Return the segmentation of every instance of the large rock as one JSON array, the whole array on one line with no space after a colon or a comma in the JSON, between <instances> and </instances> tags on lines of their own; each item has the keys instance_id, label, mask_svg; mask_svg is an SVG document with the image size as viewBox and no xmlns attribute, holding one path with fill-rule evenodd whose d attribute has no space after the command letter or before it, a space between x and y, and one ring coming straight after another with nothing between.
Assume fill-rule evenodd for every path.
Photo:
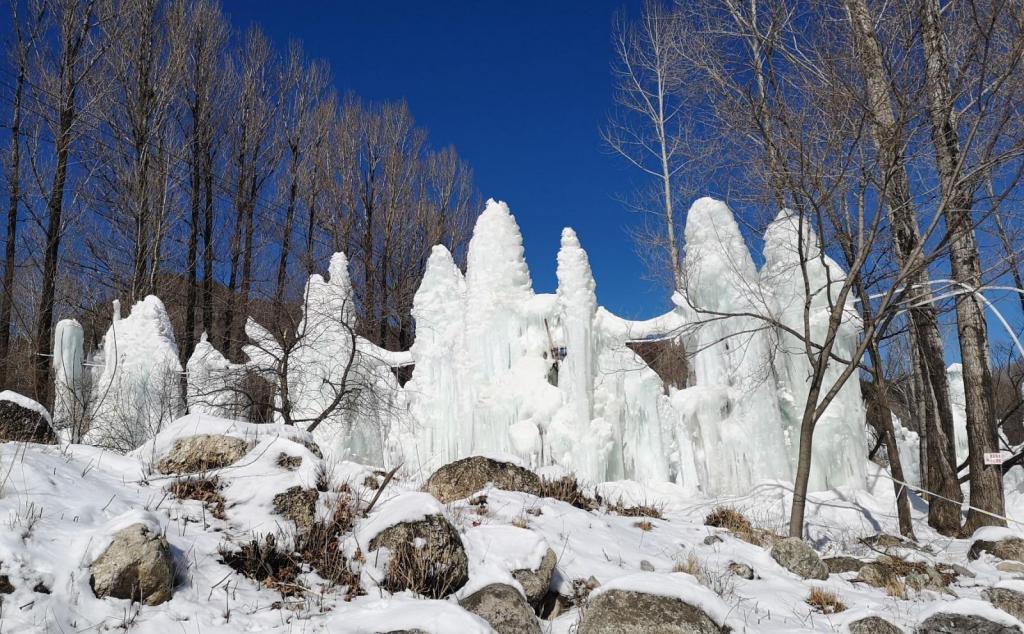
<instances>
[{"instance_id":1,"label":"large rock","mask_svg":"<svg viewBox=\"0 0 1024 634\"><path fill-rule=\"evenodd\" d=\"M867 563L857 558L846 556L824 557L823 562L826 566L830 574L840 574L852 572L857 572Z\"/></svg>"},{"instance_id":2,"label":"large rock","mask_svg":"<svg viewBox=\"0 0 1024 634\"><path fill-rule=\"evenodd\" d=\"M859 569L856 581L862 582L877 588L884 588L891 583L898 581L898 575L893 571L891 567L876 562L865 564Z\"/></svg>"},{"instance_id":3,"label":"large rock","mask_svg":"<svg viewBox=\"0 0 1024 634\"><path fill-rule=\"evenodd\" d=\"M816 579L823 580L828 578L829 571L815 550L801 539L792 537L781 540L773 546L770 552L773 559L783 567L804 579Z\"/></svg>"},{"instance_id":4,"label":"large rock","mask_svg":"<svg viewBox=\"0 0 1024 634\"><path fill-rule=\"evenodd\" d=\"M273 505L275 512L291 520L300 528L308 528L316 521L316 506L319 495L317 489L305 489L299 486L294 486L274 496Z\"/></svg>"},{"instance_id":5,"label":"large rock","mask_svg":"<svg viewBox=\"0 0 1024 634\"><path fill-rule=\"evenodd\" d=\"M494 583L486 586L468 596L460 602L462 607L486 620L498 634L542 634L533 612L520 592L507 584Z\"/></svg>"},{"instance_id":6,"label":"large rock","mask_svg":"<svg viewBox=\"0 0 1024 634\"><path fill-rule=\"evenodd\" d=\"M1017 537L1008 537L997 541L977 540L971 546L968 553L968 559L975 560L979 558L981 554L987 552L1000 559L1024 562L1024 539Z\"/></svg>"},{"instance_id":7,"label":"large rock","mask_svg":"<svg viewBox=\"0 0 1024 634\"><path fill-rule=\"evenodd\" d=\"M920 624L915 631L916 634L1021 634L1021 630L1018 626L1006 625L992 621L979 615L950 613L939 613L930 617Z\"/></svg>"},{"instance_id":8,"label":"large rock","mask_svg":"<svg viewBox=\"0 0 1024 634\"><path fill-rule=\"evenodd\" d=\"M195 473L224 467L235 463L245 455L250 445L243 439L224 435L200 434L176 440L172 450L158 463L158 470L162 473Z\"/></svg>"},{"instance_id":9,"label":"large rock","mask_svg":"<svg viewBox=\"0 0 1024 634\"><path fill-rule=\"evenodd\" d=\"M370 550L387 548L389 555L384 581L380 585L392 593L408 590L434 598L442 598L460 589L468 581L468 559L457 530L442 515L430 515L421 520L396 524L385 529L370 540Z\"/></svg>"},{"instance_id":10,"label":"large rock","mask_svg":"<svg viewBox=\"0 0 1024 634\"><path fill-rule=\"evenodd\" d=\"M523 569L512 571L513 577L521 584L530 604L536 606L544 599L550 587L551 579L556 563L557 557L553 550L548 549L543 558L539 567L535 570Z\"/></svg>"},{"instance_id":11,"label":"large rock","mask_svg":"<svg viewBox=\"0 0 1024 634\"><path fill-rule=\"evenodd\" d=\"M1024 593L1007 588L1002 588L994 587L986 590L981 594L985 598L997 608L1011 615L1020 620L1024 620Z\"/></svg>"},{"instance_id":12,"label":"large rock","mask_svg":"<svg viewBox=\"0 0 1024 634\"><path fill-rule=\"evenodd\" d=\"M174 585L174 566L168 543L163 537L152 533L142 524L134 524L117 532L111 544L90 566L92 589L97 597L111 597L139 601L147 605L157 605L170 599Z\"/></svg>"},{"instance_id":13,"label":"large rock","mask_svg":"<svg viewBox=\"0 0 1024 634\"><path fill-rule=\"evenodd\" d=\"M47 444L57 444L57 438L52 428L48 414L44 408L34 401L14 392L6 391L0 393L0 442L6 441L29 442Z\"/></svg>"},{"instance_id":14,"label":"large rock","mask_svg":"<svg viewBox=\"0 0 1024 634\"><path fill-rule=\"evenodd\" d=\"M883 618L875 616L871 616L853 622L848 624L849 634L904 634L901 629Z\"/></svg>"},{"instance_id":15,"label":"large rock","mask_svg":"<svg viewBox=\"0 0 1024 634\"><path fill-rule=\"evenodd\" d=\"M731 631L728 627L720 627L700 609L676 598L623 590L609 590L598 595L587 608L576 634L720 634Z\"/></svg>"},{"instance_id":16,"label":"large rock","mask_svg":"<svg viewBox=\"0 0 1024 634\"><path fill-rule=\"evenodd\" d=\"M439 500L446 503L465 498L482 489L489 483L493 483L498 489L523 492L539 496L541 492L541 480L536 474L527 469L508 462L504 462L480 456L474 456L459 460L441 467L430 476L425 485L425 490Z\"/></svg>"}]
</instances>

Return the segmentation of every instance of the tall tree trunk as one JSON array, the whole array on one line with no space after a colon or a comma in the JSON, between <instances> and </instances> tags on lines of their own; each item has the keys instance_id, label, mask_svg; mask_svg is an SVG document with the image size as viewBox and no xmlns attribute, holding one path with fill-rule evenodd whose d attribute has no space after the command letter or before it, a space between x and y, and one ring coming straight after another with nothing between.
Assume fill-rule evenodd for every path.
<instances>
[{"instance_id":1,"label":"tall tree trunk","mask_svg":"<svg viewBox=\"0 0 1024 634\"><path fill-rule=\"evenodd\" d=\"M0 386L6 387L7 383L10 358L10 344L11 322L13 307L13 291L16 260L16 248L18 211L21 195L20 189L21 179L20 156L20 134L22 111L21 105L25 76L24 62L19 61L19 69L15 86L11 132L9 188L9 205L7 217L7 229L3 283L3 293L0 299Z\"/></svg>"},{"instance_id":2,"label":"tall tree trunk","mask_svg":"<svg viewBox=\"0 0 1024 634\"><path fill-rule=\"evenodd\" d=\"M947 58L938 0L920 0L920 28L925 60L925 79L932 138L942 198L941 205L949 234L950 267L953 280L962 287L957 290L974 291L981 286L980 258L972 218L973 190L965 179L959 137L953 118L953 102L949 85ZM962 533L968 535L981 526L992 525L1005 526L1001 465L985 465L984 454L999 451L995 416L986 324L983 307L978 297L971 292L955 297L957 324L964 375L970 478L970 509Z\"/></svg>"},{"instance_id":3,"label":"tall tree trunk","mask_svg":"<svg viewBox=\"0 0 1024 634\"><path fill-rule=\"evenodd\" d=\"M180 353L182 364L186 363L192 352L195 340L195 324L198 284L198 242L200 230L200 214L202 202L201 163L202 152L198 142L197 134L192 134L192 159L190 184L191 190L189 235L187 258L187 290L184 341ZM197 125L197 112L193 109L192 117L193 126Z\"/></svg>"},{"instance_id":4,"label":"tall tree trunk","mask_svg":"<svg viewBox=\"0 0 1024 634\"><path fill-rule=\"evenodd\" d=\"M48 205L48 215L45 233L45 250L35 336L35 399L46 406L50 405L51 385L49 378L50 358L52 344L52 324L55 311L55 288L61 243L64 195L71 144L71 128L75 118L74 87L64 96L59 117L59 133L56 140L56 163Z\"/></svg>"},{"instance_id":5,"label":"tall tree trunk","mask_svg":"<svg viewBox=\"0 0 1024 634\"><path fill-rule=\"evenodd\" d=\"M202 295L203 327L212 342L214 335L213 300L213 228L214 220L213 177L214 179L212 149L207 145L204 149L203 179L204 189L203 230L203 282Z\"/></svg>"},{"instance_id":6,"label":"tall tree trunk","mask_svg":"<svg viewBox=\"0 0 1024 634\"><path fill-rule=\"evenodd\" d=\"M287 268L291 243L291 237L294 219L298 188L298 155L299 147L293 143L290 149L291 159L289 171L289 188L282 242L278 265L274 305L279 317L283 308L284 294L287 275Z\"/></svg>"},{"instance_id":7,"label":"tall tree trunk","mask_svg":"<svg viewBox=\"0 0 1024 634\"><path fill-rule=\"evenodd\" d=\"M845 0L867 92L867 104L871 114L873 140L878 154L881 172L883 193L888 211L895 250L901 269L910 272L906 282L911 288L907 294L909 302L917 307L909 311L909 319L916 336L911 340L921 347L921 357L928 362L929 371L926 375L935 398L926 400L923 405L926 410L935 409L935 415L928 411L924 419L931 425L927 430L930 450L929 460L934 476L930 485L936 493L955 502L934 498L929 508L929 524L944 534L951 534L959 530L961 490L957 481L953 435L953 419L944 364L944 355L934 307L929 303L932 296L927 267L921 252L921 241L915 206L910 194L909 180L903 148L904 133L894 114L892 97L881 49L866 0Z\"/></svg>"}]
</instances>

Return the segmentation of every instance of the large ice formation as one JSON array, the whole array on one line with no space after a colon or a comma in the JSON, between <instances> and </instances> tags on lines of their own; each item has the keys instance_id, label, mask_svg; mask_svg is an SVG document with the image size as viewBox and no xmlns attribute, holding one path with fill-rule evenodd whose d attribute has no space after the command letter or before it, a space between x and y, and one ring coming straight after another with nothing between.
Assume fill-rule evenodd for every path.
<instances>
[{"instance_id":1,"label":"large ice formation","mask_svg":"<svg viewBox=\"0 0 1024 634\"><path fill-rule=\"evenodd\" d=\"M241 366L230 362L220 351L216 350L204 331L186 365L187 382L186 401L189 414L201 414L221 418L237 418L244 415L245 397L240 393L238 384L240 377Z\"/></svg>"},{"instance_id":2,"label":"large ice formation","mask_svg":"<svg viewBox=\"0 0 1024 634\"><path fill-rule=\"evenodd\" d=\"M812 357L817 358L817 347L824 342L833 311L839 311L841 321L822 383L819 400L834 386L848 365L839 360L849 360L856 347L861 325L859 315L847 303L838 307L839 293L846 275L839 265L826 255L816 234L807 221L789 210L783 210L769 226L764 237L765 264L761 272L761 286L769 300L769 312L783 327L776 329L779 346L775 357L783 424L789 439L792 461L796 464L802 415L810 394L810 378L813 373ZM837 395L820 417L815 428L809 487L811 491L842 486L862 486L866 473L865 414L857 372L853 373L843 384ZM792 333L804 333L806 324L810 327L810 337L798 337ZM812 342L811 347L805 344L806 338Z\"/></svg>"},{"instance_id":3,"label":"large ice formation","mask_svg":"<svg viewBox=\"0 0 1024 634\"><path fill-rule=\"evenodd\" d=\"M356 334L355 314L347 258L338 252L331 259L327 280L315 273L307 283L302 307L303 316L290 342L284 344L251 318L245 328L250 341L242 351L249 357L248 368L274 382L286 381L288 401L283 403L278 399L277 419L311 431L321 447L339 459L349 459L371 464L383 464L392 420L398 417L399 386L390 366L403 364L402 355L381 350Z\"/></svg>"},{"instance_id":4,"label":"large ice formation","mask_svg":"<svg viewBox=\"0 0 1024 634\"><path fill-rule=\"evenodd\" d=\"M83 419L87 396L83 370L84 332L79 322L73 319L63 319L56 324L54 336L53 365L55 380L55 390L53 414L54 427L59 430L71 429L71 439L77 441Z\"/></svg>"},{"instance_id":5,"label":"large ice formation","mask_svg":"<svg viewBox=\"0 0 1024 634\"><path fill-rule=\"evenodd\" d=\"M423 476L441 464L473 454L502 456L533 467L556 465L592 482L615 480L671 481L690 491L715 495L741 493L766 480L791 480L796 466L799 436L812 368L805 337L812 352L825 341L830 313L843 316L821 393L839 381L859 337L860 319L849 306L832 309L845 272L824 254L814 231L784 210L764 235L764 265L759 272L728 206L705 197L693 203L686 222L684 274L671 311L646 321L625 320L600 307L587 253L573 230L564 229L557 258L557 290L550 294L534 293L519 227L506 204L490 200L475 225L463 273L447 248L434 247L412 305L417 335L408 352L385 351L358 335L346 255L334 254L326 278L313 274L307 283L298 330L278 335L249 319L244 364L232 365L204 339L188 363L188 406L193 412L237 416L231 395L241 374L258 374L277 386L277 419L311 431L330 457L403 468ZM138 399L147 383L170 380L181 369L160 300L148 298L107 332L96 385ZM865 414L855 373L820 416L815 432L810 489L865 486ZM692 355L692 380L686 389L669 388L630 346L659 339L681 340ZM100 430L111 427L116 411L104 405L96 413ZM811 287L808 338L804 333L804 276ZM393 369L413 365L411 379L402 387ZM140 405L127 410L153 417L157 414Z\"/></svg>"},{"instance_id":6,"label":"large ice formation","mask_svg":"<svg viewBox=\"0 0 1024 634\"><path fill-rule=\"evenodd\" d=\"M90 427L86 437L88 443L125 451L136 448L182 414L180 386L182 372L178 351L169 317L162 302L151 294L134 305L128 317L121 319L119 303L115 301L114 319L92 361L92 375L88 418Z\"/></svg>"}]
</instances>

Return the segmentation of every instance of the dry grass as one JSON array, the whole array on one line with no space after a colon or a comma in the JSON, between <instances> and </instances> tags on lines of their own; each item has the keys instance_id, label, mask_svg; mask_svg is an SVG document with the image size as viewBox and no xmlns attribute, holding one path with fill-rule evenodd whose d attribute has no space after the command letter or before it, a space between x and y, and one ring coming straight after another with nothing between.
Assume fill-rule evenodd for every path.
<instances>
[{"instance_id":1,"label":"dry grass","mask_svg":"<svg viewBox=\"0 0 1024 634\"><path fill-rule=\"evenodd\" d=\"M685 560L677 561L673 568L673 572L680 572L689 574L699 579L703 573L704 569L699 560L693 552L690 552Z\"/></svg>"},{"instance_id":2,"label":"dry grass","mask_svg":"<svg viewBox=\"0 0 1024 634\"><path fill-rule=\"evenodd\" d=\"M886 581L884 588L884 590L888 596L899 599L906 600L908 595L906 585L904 581L896 576Z\"/></svg>"},{"instance_id":3,"label":"dry grass","mask_svg":"<svg viewBox=\"0 0 1024 634\"><path fill-rule=\"evenodd\" d=\"M172 495L179 499L188 499L200 501L210 510L212 516L218 519L225 519L225 513L226 499L220 494L221 484L216 477L191 476L186 478L177 480L170 484L166 490Z\"/></svg>"},{"instance_id":4,"label":"dry grass","mask_svg":"<svg viewBox=\"0 0 1024 634\"><path fill-rule=\"evenodd\" d=\"M650 520L645 519L634 523L634 527L638 528L643 531L646 532L653 530L654 526Z\"/></svg>"},{"instance_id":5,"label":"dry grass","mask_svg":"<svg viewBox=\"0 0 1024 634\"><path fill-rule=\"evenodd\" d=\"M577 508L588 511L594 511L603 507L607 512L627 517L646 517L662 519L661 509L654 506L644 504L632 506L624 504L621 499L614 502L607 502L596 492L592 494L585 490L574 475L568 475L556 480L542 480L541 489L541 497L553 498L567 503Z\"/></svg>"},{"instance_id":6,"label":"dry grass","mask_svg":"<svg viewBox=\"0 0 1024 634\"><path fill-rule=\"evenodd\" d=\"M542 480L541 491L541 497L553 498L564 502L581 509L591 511L598 509L601 504L600 496L591 496L582 487L575 476L570 475L556 480Z\"/></svg>"},{"instance_id":7,"label":"dry grass","mask_svg":"<svg viewBox=\"0 0 1024 634\"><path fill-rule=\"evenodd\" d=\"M518 528L525 529L529 529L529 523L527 519L521 516L518 516L512 520L511 524Z\"/></svg>"},{"instance_id":8,"label":"dry grass","mask_svg":"<svg viewBox=\"0 0 1024 634\"><path fill-rule=\"evenodd\" d=\"M780 535L770 530L757 527L741 512L731 507L720 506L715 508L705 517L704 525L725 529L732 533L735 537L752 544L763 547L769 547L781 539Z\"/></svg>"},{"instance_id":9,"label":"dry grass","mask_svg":"<svg viewBox=\"0 0 1024 634\"><path fill-rule=\"evenodd\" d=\"M220 554L225 564L242 574L255 580L264 586L278 590L285 597L304 594L308 589L297 580L305 566L311 567L325 581L332 585L348 588L344 599L349 600L364 593L359 583L360 574L358 568L346 558L339 547L341 535L351 530L358 512L357 506L350 496L342 494L337 499L331 516L324 520L314 522L308 527L297 529L291 541L291 548L284 548L273 534L254 539L237 550L229 550L222 545Z\"/></svg>"},{"instance_id":10,"label":"dry grass","mask_svg":"<svg viewBox=\"0 0 1024 634\"><path fill-rule=\"evenodd\" d=\"M806 603L822 614L835 614L846 610L846 606L839 599L835 593L819 588L813 588L805 601Z\"/></svg>"},{"instance_id":11,"label":"dry grass","mask_svg":"<svg viewBox=\"0 0 1024 634\"><path fill-rule=\"evenodd\" d=\"M723 598L731 597L734 593L735 585L735 577L729 570L713 570L700 561L695 553L691 551L686 558L677 560L673 568L673 572L683 572L695 577L698 582Z\"/></svg>"}]
</instances>

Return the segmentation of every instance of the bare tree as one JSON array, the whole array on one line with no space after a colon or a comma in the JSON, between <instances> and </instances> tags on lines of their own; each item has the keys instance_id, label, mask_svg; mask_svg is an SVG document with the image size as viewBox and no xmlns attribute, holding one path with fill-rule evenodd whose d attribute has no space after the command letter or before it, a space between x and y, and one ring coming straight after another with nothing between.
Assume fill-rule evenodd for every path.
<instances>
[{"instance_id":1,"label":"bare tree","mask_svg":"<svg viewBox=\"0 0 1024 634\"><path fill-rule=\"evenodd\" d=\"M931 303L932 295L929 274L920 249L921 239L916 206L911 197L910 181L904 151L906 145L905 120L909 113L900 111L901 120L897 120L891 82L874 25L875 21L865 0L846 0L853 42L864 81L864 108L871 121L872 139L878 156L881 193L886 201L895 252L900 264L915 271L909 283L913 289L909 317L916 336L923 364L921 375L927 379L932 396L922 402L925 413L929 471L926 488L939 494L929 507L929 523L946 534L959 530L961 490L956 478L956 461L953 441L954 425L936 307ZM880 367L873 358L880 357L877 345L872 345L873 367ZM878 394L887 401L886 387L880 383Z\"/></svg>"},{"instance_id":2,"label":"bare tree","mask_svg":"<svg viewBox=\"0 0 1024 634\"><path fill-rule=\"evenodd\" d=\"M16 70L13 91L13 101L11 105L10 146L7 168L8 206L2 297L0 297L0 385L7 385L8 369L11 359L11 324L14 301L14 281L18 236L17 231L22 195L22 166L21 162L22 134L22 125L25 114L23 104L29 60L29 47L34 45L38 35L37 31L43 23L44 9L42 5L33 5L24 25L18 11L18 3L12 1L11 9L14 43L11 60Z\"/></svg>"},{"instance_id":3,"label":"bare tree","mask_svg":"<svg viewBox=\"0 0 1024 634\"><path fill-rule=\"evenodd\" d=\"M186 120L183 124L188 145L190 212L186 272L188 287L187 293L183 343L180 349L183 364L192 353L195 342L195 322L198 299L199 240L203 243L202 266L202 325L212 335L213 319L213 272L214 158L217 141L216 128L217 102L221 96L221 67L227 35L227 27L217 5L202 0L193 6L189 15L183 79Z\"/></svg>"},{"instance_id":4,"label":"bare tree","mask_svg":"<svg viewBox=\"0 0 1024 634\"><path fill-rule=\"evenodd\" d=\"M601 134L609 147L657 184L657 210L663 235L663 246L667 252L673 287L677 287L682 277L680 250L678 240L676 201L679 196L679 173L697 153L698 143L684 120L687 103L683 96L686 89L680 76L681 68L677 62L675 40L677 14L657 0L648 0L638 21L632 24L622 17L617 23L613 39L615 55L613 70L617 111L610 119Z\"/></svg>"},{"instance_id":5,"label":"bare tree","mask_svg":"<svg viewBox=\"0 0 1024 634\"><path fill-rule=\"evenodd\" d=\"M276 168L278 150L272 128L280 103L274 97L274 81L279 77L276 56L264 34L254 26L247 33L234 70L234 100L228 135L231 155L235 219L231 237L228 291L231 296L224 314L224 339L229 358L238 358L243 340L242 328L252 285L256 213L265 186Z\"/></svg>"},{"instance_id":6,"label":"bare tree","mask_svg":"<svg viewBox=\"0 0 1024 634\"><path fill-rule=\"evenodd\" d=\"M95 40L98 19L97 10L98 0L47 0L46 5L48 46L35 48L38 54L33 73L44 89L35 91L39 110L45 114L45 125L50 127L54 145L55 163L46 196L46 217L43 222L44 244L41 283L35 327L35 399L44 403L49 402L51 392L49 352L51 347L53 318L55 310L55 291L60 259L69 161L82 119L81 88L101 58L102 49Z\"/></svg>"},{"instance_id":7,"label":"bare tree","mask_svg":"<svg viewBox=\"0 0 1024 634\"><path fill-rule=\"evenodd\" d=\"M964 372L971 490L971 506L963 531L966 535L983 525L1005 525L1001 467L985 463L984 454L998 451L987 328L982 300L977 294L982 286L981 262L974 226L973 211L975 192L990 165L997 165L1013 156L1019 161L1020 138L1009 138L1010 153L1000 141L1007 130L1000 124L1006 108L1017 109L1014 75L1020 71L1024 50L1017 6L1001 3L969 3L963 19L944 18L937 0L921 0L918 9L928 114L930 118L932 143L941 196L939 204L949 230L949 257L952 280L964 292L955 298L958 335ZM971 74L951 79L951 60L945 26L949 21L960 27L954 31L967 58L959 61ZM979 172L969 162L972 155L984 165ZM957 106L953 88L960 88L962 106ZM1011 37L1000 41L999 34L1007 29Z\"/></svg>"}]
</instances>

